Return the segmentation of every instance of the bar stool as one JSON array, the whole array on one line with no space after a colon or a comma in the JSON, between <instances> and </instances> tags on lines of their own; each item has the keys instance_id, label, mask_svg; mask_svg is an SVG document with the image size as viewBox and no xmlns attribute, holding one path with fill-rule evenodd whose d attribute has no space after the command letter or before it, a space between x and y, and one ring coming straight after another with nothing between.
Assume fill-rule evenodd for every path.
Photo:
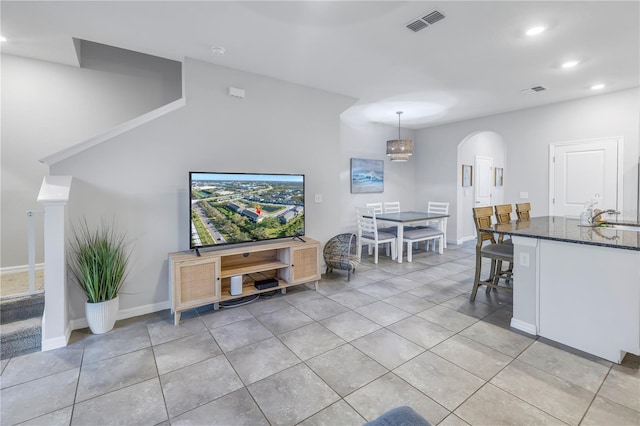
<instances>
[{"instance_id":1,"label":"bar stool","mask_svg":"<svg viewBox=\"0 0 640 426\"><path fill-rule=\"evenodd\" d=\"M497 224L502 224L509 223L511 220L512 207L511 204L503 204L494 206L495 213L496 219ZM502 242L504 236L500 234L498 242Z\"/></svg>"},{"instance_id":2,"label":"bar stool","mask_svg":"<svg viewBox=\"0 0 640 426\"><path fill-rule=\"evenodd\" d=\"M503 204L494 206L495 215L497 224L502 224L509 223L511 220L512 207L511 204ZM503 271L502 268L502 261L498 261L497 264L496 270L499 276L500 277L504 277L507 283L510 281L513 274L513 264L509 263L507 270ZM509 238L504 240L504 235L498 235L498 243L505 244L512 244L512 240Z\"/></svg>"},{"instance_id":3,"label":"bar stool","mask_svg":"<svg viewBox=\"0 0 640 426\"><path fill-rule=\"evenodd\" d=\"M530 218L530 212L531 208L530 203L526 202L528 203L522 203L516 204L516 213L519 220L529 220Z\"/></svg>"},{"instance_id":4,"label":"bar stool","mask_svg":"<svg viewBox=\"0 0 640 426\"><path fill-rule=\"evenodd\" d=\"M473 217L477 233L476 256L476 268L473 289L470 298L471 302L475 300L478 288L482 285L487 285L487 293L492 289L502 288L507 290L512 291L512 287L500 286L498 284L500 276L496 271L497 261L513 263L513 244L501 244L496 242L493 233L480 231L481 228L489 228L492 224L492 217L493 211L492 206L473 208ZM491 260L491 267L489 279L482 281L480 280L482 261L483 257ZM484 245L484 241L489 241L489 245Z\"/></svg>"}]
</instances>

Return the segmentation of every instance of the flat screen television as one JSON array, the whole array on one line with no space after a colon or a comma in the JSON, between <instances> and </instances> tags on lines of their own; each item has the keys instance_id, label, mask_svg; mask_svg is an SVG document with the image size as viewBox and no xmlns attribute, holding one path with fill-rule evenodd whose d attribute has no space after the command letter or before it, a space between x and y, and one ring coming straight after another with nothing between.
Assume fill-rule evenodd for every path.
<instances>
[{"instance_id":1,"label":"flat screen television","mask_svg":"<svg viewBox=\"0 0 640 426\"><path fill-rule=\"evenodd\" d=\"M195 249L216 246L304 236L305 231L305 178L303 174L267 174L203 172L189 172L190 200L190 248Z\"/></svg>"}]
</instances>

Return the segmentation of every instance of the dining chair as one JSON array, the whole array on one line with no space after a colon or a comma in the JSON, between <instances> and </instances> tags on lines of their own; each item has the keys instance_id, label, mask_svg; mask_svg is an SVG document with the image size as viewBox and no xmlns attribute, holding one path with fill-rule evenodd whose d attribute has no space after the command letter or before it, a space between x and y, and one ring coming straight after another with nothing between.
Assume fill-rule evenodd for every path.
<instances>
[{"instance_id":1,"label":"dining chair","mask_svg":"<svg viewBox=\"0 0 640 426\"><path fill-rule=\"evenodd\" d=\"M376 214L391 213L400 212L400 202L373 202L371 203L367 203L366 206L373 208ZM397 226L395 223L377 220L378 230L380 232L388 233L397 236ZM390 254L390 249L389 245L386 245L386 253L388 257Z\"/></svg>"},{"instance_id":2,"label":"dining chair","mask_svg":"<svg viewBox=\"0 0 640 426\"><path fill-rule=\"evenodd\" d=\"M398 231L395 224L389 222L385 222L381 220L376 220L378 227L378 232L385 232L388 234L398 235ZM367 203L366 206L372 208L375 214L381 214L386 213L383 206L382 202L376 202L374 203ZM389 250L389 244L386 245L387 255L388 256L391 254ZM369 245L369 254L371 254L371 245Z\"/></svg>"},{"instance_id":3,"label":"dining chair","mask_svg":"<svg viewBox=\"0 0 640 426\"><path fill-rule=\"evenodd\" d=\"M361 259L362 244L367 244L369 254L374 250L374 263L378 264L378 253L379 245L384 244L389 244L391 249L391 255L392 259L396 259L397 253L397 239L395 235L388 233L379 231L377 224L375 209L368 207L357 207L356 209L358 232L358 244L357 251L358 259Z\"/></svg>"},{"instance_id":4,"label":"dining chair","mask_svg":"<svg viewBox=\"0 0 640 426\"><path fill-rule=\"evenodd\" d=\"M519 220L529 220L530 218L530 212L531 208L530 203L526 202L528 203L522 203L516 204L516 213Z\"/></svg>"},{"instance_id":5,"label":"dining chair","mask_svg":"<svg viewBox=\"0 0 640 426\"><path fill-rule=\"evenodd\" d=\"M514 248L512 244L501 244L496 242L493 232L487 232L479 230L482 228L489 228L492 224L492 220L493 210L491 206L484 207L472 208L474 222L477 234L476 255L476 265L473 289L470 298L471 302L475 300L478 288L482 285L487 286L487 293L494 289L502 288L511 291L511 287L499 285L500 274L496 273L497 261L508 262L513 263L513 252ZM488 280L480 281L482 261L484 257L491 260L490 272ZM485 241L489 241L489 244L485 245Z\"/></svg>"},{"instance_id":6,"label":"dining chair","mask_svg":"<svg viewBox=\"0 0 640 426\"><path fill-rule=\"evenodd\" d=\"M373 209L375 214L380 214L384 213L383 207L383 203L381 202L369 202L371 203L366 203L366 207L369 208Z\"/></svg>"},{"instance_id":7,"label":"dining chair","mask_svg":"<svg viewBox=\"0 0 640 426\"><path fill-rule=\"evenodd\" d=\"M383 205L384 209L384 213L398 213L401 211L400 208L400 202L398 201L385 201Z\"/></svg>"}]
</instances>

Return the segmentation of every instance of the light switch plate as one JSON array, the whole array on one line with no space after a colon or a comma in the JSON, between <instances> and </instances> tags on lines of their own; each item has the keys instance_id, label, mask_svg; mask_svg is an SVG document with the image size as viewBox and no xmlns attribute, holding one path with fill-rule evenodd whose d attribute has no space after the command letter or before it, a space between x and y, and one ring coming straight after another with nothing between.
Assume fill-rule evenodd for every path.
<instances>
[{"instance_id":1,"label":"light switch plate","mask_svg":"<svg viewBox=\"0 0 640 426\"><path fill-rule=\"evenodd\" d=\"M322 194L315 194L315 203L322 203Z\"/></svg>"},{"instance_id":2,"label":"light switch plate","mask_svg":"<svg viewBox=\"0 0 640 426\"><path fill-rule=\"evenodd\" d=\"M529 197L528 192L520 192L520 198L523 199L528 199Z\"/></svg>"}]
</instances>

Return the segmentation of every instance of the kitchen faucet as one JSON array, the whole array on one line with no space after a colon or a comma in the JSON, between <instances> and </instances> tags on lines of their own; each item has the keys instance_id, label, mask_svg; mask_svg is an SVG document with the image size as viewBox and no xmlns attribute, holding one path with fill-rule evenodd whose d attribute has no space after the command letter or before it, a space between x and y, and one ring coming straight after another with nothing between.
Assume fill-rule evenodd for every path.
<instances>
[{"instance_id":1,"label":"kitchen faucet","mask_svg":"<svg viewBox=\"0 0 640 426\"><path fill-rule=\"evenodd\" d=\"M610 210L601 211L592 216L590 220L590 223L592 224L596 223L594 222L600 215L605 214L620 214L620 212L613 209L608 209Z\"/></svg>"}]
</instances>

